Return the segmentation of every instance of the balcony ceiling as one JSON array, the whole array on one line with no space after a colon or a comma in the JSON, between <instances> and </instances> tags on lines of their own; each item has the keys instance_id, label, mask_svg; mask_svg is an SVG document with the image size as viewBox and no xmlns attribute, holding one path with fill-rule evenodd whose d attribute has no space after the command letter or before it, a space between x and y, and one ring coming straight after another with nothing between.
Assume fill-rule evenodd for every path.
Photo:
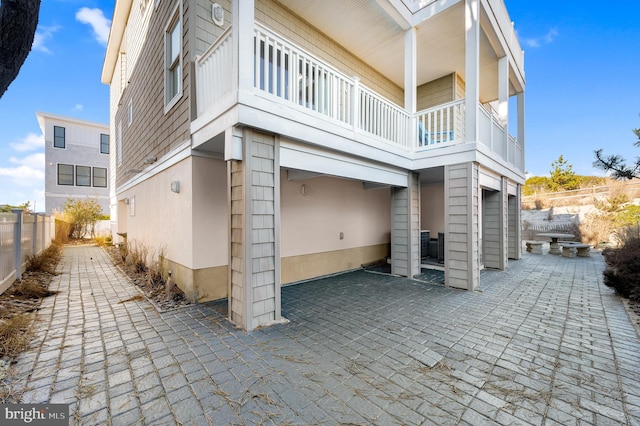
<instances>
[{"instance_id":1,"label":"balcony ceiling","mask_svg":"<svg viewBox=\"0 0 640 426\"><path fill-rule=\"evenodd\" d=\"M404 38L405 32L380 5L385 0L330 0L316 1L278 0L281 4L376 69L400 87L404 87ZM465 79L464 34L464 14L463 1L424 21L417 29L418 63L417 78L420 85L456 71ZM481 100L486 101L495 99L497 95L497 71L496 56L487 38L481 36Z\"/></svg>"}]
</instances>

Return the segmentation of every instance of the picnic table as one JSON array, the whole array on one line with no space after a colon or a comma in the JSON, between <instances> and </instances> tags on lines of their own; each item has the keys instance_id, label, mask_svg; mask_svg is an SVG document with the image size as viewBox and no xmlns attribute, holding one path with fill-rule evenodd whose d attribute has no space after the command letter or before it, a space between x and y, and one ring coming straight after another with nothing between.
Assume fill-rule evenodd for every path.
<instances>
[{"instance_id":1,"label":"picnic table","mask_svg":"<svg viewBox=\"0 0 640 426\"><path fill-rule=\"evenodd\" d=\"M551 238L549 254L561 255L562 253L561 249L559 245L559 239L571 239L575 238L575 234L563 233L538 233L537 236L542 237Z\"/></svg>"}]
</instances>

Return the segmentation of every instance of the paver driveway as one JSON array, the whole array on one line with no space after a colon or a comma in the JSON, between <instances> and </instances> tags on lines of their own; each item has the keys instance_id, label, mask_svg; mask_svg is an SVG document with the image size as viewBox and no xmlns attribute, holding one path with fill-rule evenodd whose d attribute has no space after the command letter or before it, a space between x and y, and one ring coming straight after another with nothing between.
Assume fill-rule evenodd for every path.
<instances>
[{"instance_id":1,"label":"paver driveway","mask_svg":"<svg viewBox=\"0 0 640 426\"><path fill-rule=\"evenodd\" d=\"M510 262L508 272L483 271L480 292L466 292L428 283L361 271L282 288L282 313L292 322L247 333L233 328L225 319L225 303L202 304L159 314L147 300L128 300L138 293L99 247L68 247L51 286L60 293L45 300L39 313L38 344L19 359L20 385L26 387L23 403L70 403L74 424L195 424L537 424L640 424L640 339L620 299L601 283L602 257L596 253L592 258L564 258L559 256L526 254L522 260Z\"/></svg>"}]
</instances>

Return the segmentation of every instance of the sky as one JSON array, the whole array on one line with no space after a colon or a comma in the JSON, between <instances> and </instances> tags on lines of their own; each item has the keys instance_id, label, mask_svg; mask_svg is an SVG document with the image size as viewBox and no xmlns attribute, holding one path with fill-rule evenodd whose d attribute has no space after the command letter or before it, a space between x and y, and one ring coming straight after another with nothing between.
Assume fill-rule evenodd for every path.
<instances>
[{"instance_id":1,"label":"sky","mask_svg":"<svg viewBox=\"0 0 640 426\"><path fill-rule=\"evenodd\" d=\"M526 118L525 167L530 177L548 175L553 163L561 154L575 172L582 175L605 175L592 167L595 149L602 148L609 154L620 154L632 162L640 153L640 149L633 146L635 139L631 129L640 128L640 26L636 23L640 12L640 1L625 0L608 7L597 1L504 0L525 53L526 93ZM115 0L42 0L39 22L32 50L16 79L0 99L0 182L0 204L22 204L28 200L35 211L44 211L44 140L35 115L39 111L107 124L109 117L108 86L99 82Z\"/></svg>"}]
</instances>

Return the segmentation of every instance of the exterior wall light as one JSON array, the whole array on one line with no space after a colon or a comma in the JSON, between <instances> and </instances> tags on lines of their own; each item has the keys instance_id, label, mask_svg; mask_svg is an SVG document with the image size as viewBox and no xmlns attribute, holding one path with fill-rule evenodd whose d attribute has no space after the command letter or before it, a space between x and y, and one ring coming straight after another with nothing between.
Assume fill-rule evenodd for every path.
<instances>
[{"instance_id":1,"label":"exterior wall light","mask_svg":"<svg viewBox=\"0 0 640 426\"><path fill-rule=\"evenodd\" d=\"M212 3L212 19L214 23L218 26L222 27L224 23L224 10L222 6L216 3Z\"/></svg>"}]
</instances>

